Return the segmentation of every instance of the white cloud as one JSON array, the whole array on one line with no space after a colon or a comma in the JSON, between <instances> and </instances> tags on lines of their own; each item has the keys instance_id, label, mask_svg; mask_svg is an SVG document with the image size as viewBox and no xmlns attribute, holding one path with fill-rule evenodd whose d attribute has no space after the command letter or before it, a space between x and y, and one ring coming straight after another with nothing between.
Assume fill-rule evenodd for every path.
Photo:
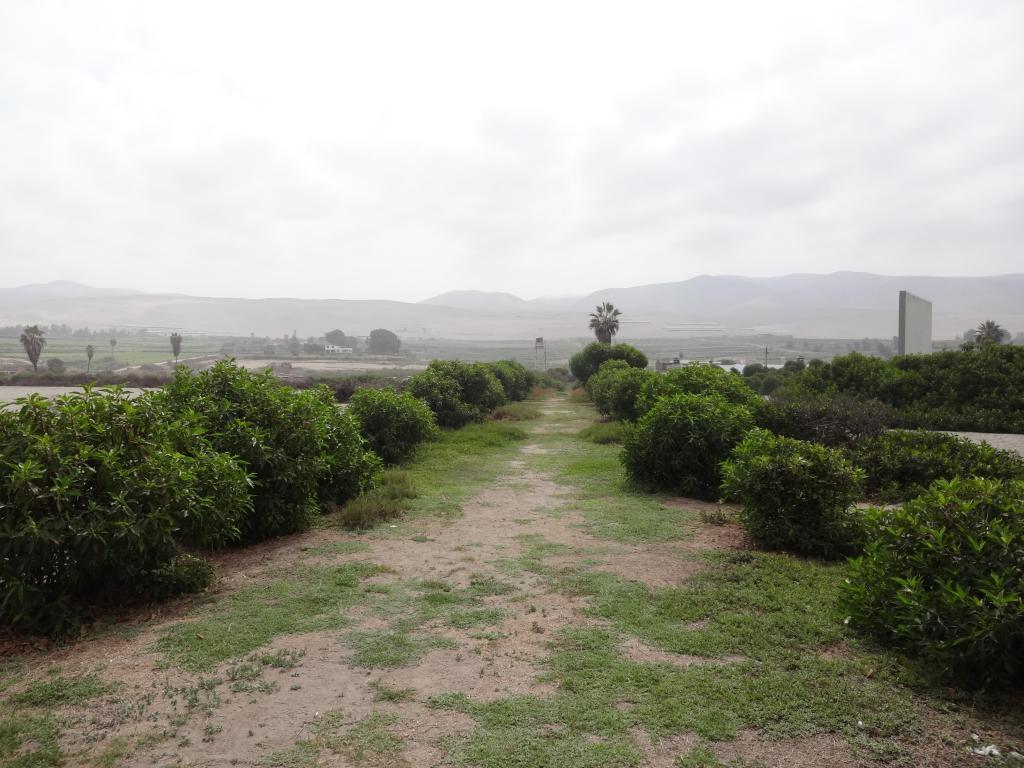
<instances>
[{"instance_id":1,"label":"white cloud","mask_svg":"<svg viewBox=\"0 0 1024 768\"><path fill-rule=\"evenodd\" d=\"M753 274L860 269L892 273L989 274L1019 270L1024 230L1024 6L1011 0L973 5L958 3L556 3L10 3L0 6L0 251L7 285L54 279L218 295L418 299L450 288L475 287L537 296L677 279L707 272Z\"/></svg>"}]
</instances>

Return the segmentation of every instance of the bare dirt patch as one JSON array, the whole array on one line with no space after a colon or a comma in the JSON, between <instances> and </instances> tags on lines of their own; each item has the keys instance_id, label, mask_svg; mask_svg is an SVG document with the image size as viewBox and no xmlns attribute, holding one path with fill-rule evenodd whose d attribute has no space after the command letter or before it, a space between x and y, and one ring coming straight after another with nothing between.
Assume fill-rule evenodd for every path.
<instances>
[{"instance_id":1,"label":"bare dirt patch","mask_svg":"<svg viewBox=\"0 0 1024 768\"><path fill-rule=\"evenodd\" d=\"M620 644L620 648L626 657L639 663L656 664L668 664L682 668L699 665L720 665L741 662L747 660L741 656L728 656L717 658L696 656L673 653L654 648L635 638L629 638Z\"/></svg>"},{"instance_id":2,"label":"bare dirt patch","mask_svg":"<svg viewBox=\"0 0 1024 768\"><path fill-rule=\"evenodd\" d=\"M832 768L868 768L872 763L856 759L844 739L836 734L823 734L796 739L769 740L751 730L742 730L734 740L715 743L711 748L719 760L725 763L735 759L759 762L767 768L821 768L825 766Z\"/></svg>"}]
</instances>

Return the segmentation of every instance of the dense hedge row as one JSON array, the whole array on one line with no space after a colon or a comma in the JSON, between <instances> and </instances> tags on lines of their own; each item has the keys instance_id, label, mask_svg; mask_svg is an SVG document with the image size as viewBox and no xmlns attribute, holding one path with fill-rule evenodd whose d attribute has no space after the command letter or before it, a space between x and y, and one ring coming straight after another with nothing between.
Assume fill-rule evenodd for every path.
<instances>
[{"instance_id":1,"label":"dense hedge row","mask_svg":"<svg viewBox=\"0 0 1024 768\"><path fill-rule=\"evenodd\" d=\"M368 389L357 391L347 412L338 408L334 392L323 386L300 391L279 383L270 372L251 373L227 360L199 374L180 367L162 390L146 393L133 400L120 390L91 390L51 400L36 396L20 400L17 408L0 414L0 621L32 631L63 633L104 604L159 597L205 587L212 577L212 566L186 550L215 548L303 530L323 511L353 499L372 487L382 462L393 464L408 458L419 443L435 435L437 420L450 427L485 418L496 405L527 397L535 380L519 363L466 364L455 361L436 362L411 382L409 393Z\"/></svg>"},{"instance_id":2,"label":"dense hedge row","mask_svg":"<svg viewBox=\"0 0 1024 768\"><path fill-rule=\"evenodd\" d=\"M1024 384L1015 379L1022 352L986 349L980 352L944 354L929 364L921 358L902 358L890 364L854 355L795 374L784 389L767 400L754 394L740 377L706 365L689 365L662 375L632 369L623 361L604 362L586 385L598 411L624 421L622 459L628 478L643 485L709 500L722 495L741 504L739 516L752 540L760 546L827 558L856 555L842 596L853 626L924 657L950 680L969 685L1008 684L1024 677L1024 458L945 433L889 429L909 420L939 426L1008 429ZM912 399L923 395L922 370L935 374L938 391L920 402ZM854 503L868 497L903 506L861 510ZM999 401L993 392L1004 385L1010 421L998 421ZM987 380L992 365L1001 371ZM937 409L926 419L929 402Z\"/></svg>"},{"instance_id":3,"label":"dense hedge row","mask_svg":"<svg viewBox=\"0 0 1024 768\"><path fill-rule=\"evenodd\" d=\"M351 418L338 410L330 393L323 391L298 392L281 386L267 374L251 374L226 361L199 375L180 368L166 389L131 399L120 390L91 390L50 400L35 396L20 400L18 408L0 415L0 620L34 631L63 632L74 626L90 608L107 602L156 597L202 586L213 571L183 550L190 547L212 548L304 529L322 506L353 497L371 484L380 460L366 449Z\"/></svg>"},{"instance_id":4,"label":"dense hedge row","mask_svg":"<svg viewBox=\"0 0 1024 768\"><path fill-rule=\"evenodd\" d=\"M855 353L837 358L825 365L810 367L787 380L783 389L824 393L843 393L863 398L875 398L893 407L907 426L931 429L1024 433L1024 347L1013 345L989 345L972 351L949 351L923 355L900 356L887 361Z\"/></svg>"},{"instance_id":5,"label":"dense hedge row","mask_svg":"<svg viewBox=\"0 0 1024 768\"><path fill-rule=\"evenodd\" d=\"M851 454L854 462L866 471L866 490L869 496L889 503L907 501L924 493L931 484L939 480L951 480L958 477L981 477L1005 480L1024 479L1024 459L1017 453L995 449L987 444L979 444L958 436L937 432L900 430L887 432L859 442L852 447Z\"/></svg>"},{"instance_id":6,"label":"dense hedge row","mask_svg":"<svg viewBox=\"0 0 1024 768\"><path fill-rule=\"evenodd\" d=\"M1024 681L1024 482L983 479L956 479L934 483L923 495L901 506L869 510L866 523L868 543L862 556L852 561L842 600L853 627L923 657L950 680L972 688L992 684L1006 686Z\"/></svg>"}]
</instances>

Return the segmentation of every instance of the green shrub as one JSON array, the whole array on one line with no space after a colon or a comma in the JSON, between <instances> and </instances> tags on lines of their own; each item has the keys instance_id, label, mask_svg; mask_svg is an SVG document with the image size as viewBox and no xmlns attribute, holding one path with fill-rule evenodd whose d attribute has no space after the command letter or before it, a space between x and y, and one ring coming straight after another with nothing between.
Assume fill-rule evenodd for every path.
<instances>
[{"instance_id":1,"label":"green shrub","mask_svg":"<svg viewBox=\"0 0 1024 768\"><path fill-rule=\"evenodd\" d=\"M628 476L637 483L702 499L716 499L721 481L719 465L746 433L755 426L749 409L731 403L719 395L680 394L662 399L633 425L628 426L624 432L623 462Z\"/></svg>"},{"instance_id":2,"label":"green shrub","mask_svg":"<svg viewBox=\"0 0 1024 768\"><path fill-rule=\"evenodd\" d=\"M611 375L617 371L630 369L632 367L622 359L611 359L602 363L594 373L589 377L584 386L587 395L596 407L600 410L599 400L603 402L605 393L610 381Z\"/></svg>"},{"instance_id":3,"label":"green shrub","mask_svg":"<svg viewBox=\"0 0 1024 768\"><path fill-rule=\"evenodd\" d=\"M632 367L639 368L646 368L648 364L647 358L642 352L627 344L604 344L597 341L588 345L582 350L571 357L569 366L572 374L581 385L585 385L588 380L604 362L615 359L623 360Z\"/></svg>"},{"instance_id":4,"label":"green shrub","mask_svg":"<svg viewBox=\"0 0 1024 768\"><path fill-rule=\"evenodd\" d=\"M740 519L753 541L762 547L786 550L808 555L830 558L858 552L863 543L859 516L851 510L861 490L863 473L848 461L841 451L814 443L777 436L765 430L753 430L739 443L722 466L723 496L741 504Z\"/></svg>"},{"instance_id":5,"label":"green shrub","mask_svg":"<svg viewBox=\"0 0 1024 768\"><path fill-rule=\"evenodd\" d=\"M406 385L406 391L425 402L434 414L438 425L449 428L459 428L476 419L476 411L461 399L461 391L457 381L441 372L430 368L412 377Z\"/></svg>"},{"instance_id":6,"label":"green shrub","mask_svg":"<svg viewBox=\"0 0 1024 768\"><path fill-rule=\"evenodd\" d=\"M50 400L34 396L18 401L19 409L0 413L0 594L0 619L24 629L58 634L73 629L92 607L161 594L181 543L214 547L238 538L240 523L250 511L249 486L245 470L231 457L212 451L192 423L170 420L151 395L132 401L123 391L87 391Z\"/></svg>"},{"instance_id":7,"label":"green shrub","mask_svg":"<svg viewBox=\"0 0 1024 768\"><path fill-rule=\"evenodd\" d=\"M718 366L702 363L691 363L648 378L643 382L635 406L638 414L646 413L661 398L677 394L718 395L734 405L742 405L756 415L763 405L763 400L746 385L741 377L736 374L725 371Z\"/></svg>"},{"instance_id":8,"label":"green shrub","mask_svg":"<svg viewBox=\"0 0 1024 768\"><path fill-rule=\"evenodd\" d=\"M455 360L433 360L425 370L410 379L407 389L411 394L424 400L434 413L440 426L458 428L472 421L484 421L494 408L505 402L505 392L501 384L488 366L482 363L466 363Z\"/></svg>"},{"instance_id":9,"label":"green shrub","mask_svg":"<svg viewBox=\"0 0 1024 768\"><path fill-rule=\"evenodd\" d=\"M959 436L936 432L899 430L887 432L856 444L851 452L854 462L866 471L868 494L887 502L905 501L917 496L936 480L960 477L980 477L996 479L1024 479L1024 458L1013 452L996 449L987 444L978 444Z\"/></svg>"},{"instance_id":10,"label":"green shrub","mask_svg":"<svg viewBox=\"0 0 1024 768\"><path fill-rule=\"evenodd\" d=\"M938 352L933 354L899 356L888 362L854 353L833 359L829 364L812 367L792 377L786 385L823 392L840 392L863 398L876 398L893 407L906 425L931 429L1024 433L1024 347L1017 345L988 345L979 350Z\"/></svg>"},{"instance_id":11,"label":"green shrub","mask_svg":"<svg viewBox=\"0 0 1024 768\"><path fill-rule=\"evenodd\" d=\"M226 360L197 375L179 366L171 382L155 396L170 415L196 419L205 437L215 449L238 457L253 477L253 510L238 522L244 540L251 541L307 529L322 507L346 501L371 485L380 462L367 450L352 417L337 409L332 392L324 387L299 392L279 384L268 371L253 374Z\"/></svg>"},{"instance_id":12,"label":"green shrub","mask_svg":"<svg viewBox=\"0 0 1024 768\"><path fill-rule=\"evenodd\" d=\"M640 414L637 407L639 395L645 383L657 377L655 373L646 369L634 368L620 360L611 360L602 364L597 373L588 380L586 389L597 410L601 413L623 421L634 421Z\"/></svg>"},{"instance_id":13,"label":"green shrub","mask_svg":"<svg viewBox=\"0 0 1024 768\"><path fill-rule=\"evenodd\" d=\"M977 479L958 479L934 483L926 493L900 507L870 510L866 518L869 541L863 555L851 562L849 577L843 588L842 602L851 626L918 655L954 682L973 687L1024 681L1024 482Z\"/></svg>"},{"instance_id":14,"label":"green shrub","mask_svg":"<svg viewBox=\"0 0 1024 768\"><path fill-rule=\"evenodd\" d=\"M420 443L436 437L437 431L434 415L424 401L408 393L399 393L389 390L360 389L350 399L349 411L359 424L361 432L370 447L386 464L393 465L409 458Z\"/></svg>"},{"instance_id":15,"label":"green shrub","mask_svg":"<svg viewBox=\"0 0 1024 768\"><path fill-rule=\"evenodd\" d=\"M811 441L832 447L848 447L865 438L876 436L893 423L896 416L890 408L876 399L863 399L843 394L829 395L811 392L794 393L790 392L772 397L758 411L759 425L777 434L795 439Z\"/></svg>"},{"instance_id":16,"label":"green shrub","mask_svg":"<svg viewBox=\"0 0 1024 768\"><path fill-rule=\"evenodd\" d=\"M487 366L499 381L504 391L506 400L512 402L525 400L529 398L533 387L537 384L538 379L535 374L520 363L512 360L503 360L498 362L486 363Z\"/></svg>"}]
</instances>

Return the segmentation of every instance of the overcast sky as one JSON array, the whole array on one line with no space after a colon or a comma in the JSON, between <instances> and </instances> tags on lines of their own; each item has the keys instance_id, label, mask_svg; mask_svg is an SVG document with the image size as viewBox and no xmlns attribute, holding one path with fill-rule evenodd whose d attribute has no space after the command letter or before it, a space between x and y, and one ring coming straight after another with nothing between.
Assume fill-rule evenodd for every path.
<instances>
[{"instance_id":1,"label":"overcast sky","mask_svg":"<svg viewBox=\"0 0 1024 768\"><path fill-rule=\"evenodd\" d=\"M745 2L442 2L56 2L3 0L0 11L0 286L69 278L94 285L209 295L421 299L452 288L500 290L531 297L720 274L768 275L850 269L894 274L982 275L1024 271L1024 1Z\"/></svg>"}]
</instances>

